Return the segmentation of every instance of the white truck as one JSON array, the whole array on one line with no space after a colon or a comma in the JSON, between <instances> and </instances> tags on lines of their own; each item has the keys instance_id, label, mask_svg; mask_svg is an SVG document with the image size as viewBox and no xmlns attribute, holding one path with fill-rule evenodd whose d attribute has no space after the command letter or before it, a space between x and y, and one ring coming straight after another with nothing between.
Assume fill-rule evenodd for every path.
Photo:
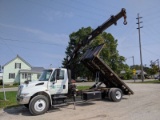
<instances>
[{"instance_id":1,"label":"white truck","mask_svg":"<svg viewBox=\"0 0 160 120\"><path fill-rule=\"evenodd\" d=\"M126 24L126 14L125 9L123 9L115 16L110 16L112 17L96 29L92 31L92 33L87 36L84 40L79 43L78 44L73 53L68 61L66 68L58 68L48 69L44 70L40 77L38 81L31 82L27 81L26 82L25 84L21 84L18 89L17 96L17 100L19 104L24 104L29 110L31 114L36 115L42 114L46 112L49 108L50 107L57 107L67 105L70 103L74 103L75 106L76 102L77 98L78 98L82 101L110 98L108 99L112 101L118 102L121 100L123 95L131 95L135 93L117 76L106 63L104 63L102 59L98 56L100 51L103 47L103 44L87 50L83 55L80 60L93 74L97 74L98 79L93 86L92 86L87 90L77 90L76 86L75 84L70 81L72 81L71 76L71 71L69 67L70 65L71 67L71 61L75 59L80 49L86 45L98 35L107 28L113 24L116 24L116 21L123 17L125 18L124 24ZM100 85L104 84L104 86Z\"/></svg>"}]
</instances>

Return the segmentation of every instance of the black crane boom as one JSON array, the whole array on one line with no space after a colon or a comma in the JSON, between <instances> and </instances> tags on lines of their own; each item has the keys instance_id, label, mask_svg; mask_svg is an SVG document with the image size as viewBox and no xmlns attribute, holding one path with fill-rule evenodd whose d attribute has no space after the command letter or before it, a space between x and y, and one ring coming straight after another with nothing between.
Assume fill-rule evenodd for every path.
<instances>
[{"instance_id":1,"label":"black crane boom","mask_svg":"<svg viewBox=\"0 0 160 120\"><path fill-rule=\"evenodd\" d=\"M76 57L78 55L79 51L82 47L84 47L90 43L94 38L100 34L106 29L112 25L114 24L116 25L118 20L122 17L124 17L124 25L128 24L127 23L126 18L127 18L126 13L126 11L123 7L122 10L116 15L115 16L113 15L106 21L101 25L99 26L94 30L83 40L78 43L73 52L69 58L67 62L66 67L69 68L71 61L73 61Z\"/></svg>"}]
</instances>

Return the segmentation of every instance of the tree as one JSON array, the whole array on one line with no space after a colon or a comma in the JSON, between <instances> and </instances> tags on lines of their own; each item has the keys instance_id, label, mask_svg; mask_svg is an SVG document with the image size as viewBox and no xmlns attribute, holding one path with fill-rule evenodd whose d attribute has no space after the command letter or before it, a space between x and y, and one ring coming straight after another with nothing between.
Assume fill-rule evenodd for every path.
<instances>
[{"instance_id":1,"label":"tree","mask_svg":"<svg viewBox=\"0 0 160 120\"><path fill-rule=\"evenodd\" d=\"M130 66L131 69L140 70L141 68L141 66L139 65L135 65L133 66L134 65Z\"/></svg>"},{"instance_id":2,"label":"tree","mask_svg":"<svg viewBox=\"0 0 160 120\"><path fill-rule=\"evenodd\" d=\"M79 60L81 56L85 51L87 48L96 46L101 44L105 44L103 49L100 54L100 56L104 61L106 63L111 67L111 69L117 73L120 73L121 70L127 68L125 67L127 66L122 63L126 60L125 59L124 57L119 55L117 48L118 43L117 42L113 36L109 33L103 32L94 39L87 47L82 50L81 51L75 60L71 63L72 67L71 67L74 75L71 77L75 78L79 76L83 76L92 77L92 75L90 71L86 68L85 67L84 65L79 62ZM69 44L68 42L68 46L66 49L66 56L69 56L71 55L74 50L74 49L76 46L76 44L86 38L88 34L89 34L92 32L92 28L91 27L83 28L83 27L76 32L71 33L69 37L70 39ZM66 66L67 61L67 57L63 59L63 66Z\"/></svg>"},{"instance_id":3,"label":"tree","mask_svg":"<svg viewBox=\"0 0 160 120\"><path fill-rule=\"evenodd\" d=\"M143 66L143 70L148 74L146 75L152 75L156 74L156 73L158 70L158 66L157 66L154 64L149 65L151 66L151 68L149 67ZM139 65L133 65L135 66L130 66L131 69L140 70L141 70L141 66Z\"/></svg>"},{"instance_id":4,"label":"tree","mask_svg":"<svg viewBox=\"0 0 160 120\"><path fill-rule=\"evenodd\" d=\"M150 75L152 75L156 74L159 70L158 66L155 64L151 64L150 67L151 65Z\"/></svg>"}]
</instances>

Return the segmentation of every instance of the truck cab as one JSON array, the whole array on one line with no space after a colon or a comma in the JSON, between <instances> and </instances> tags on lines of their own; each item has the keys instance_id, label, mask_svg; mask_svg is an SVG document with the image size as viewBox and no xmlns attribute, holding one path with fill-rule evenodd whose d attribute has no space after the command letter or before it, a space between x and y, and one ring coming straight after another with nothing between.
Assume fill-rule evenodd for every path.
<instances>
[{"instance_id":1,"label":"truck cab","mask_svg":"<svg viewBox=\"0 0 160 120\"><path fill-rule=\"evenodd\" d=\"M19 104L23 104L30 109L31 113L34 114L41 114L47 111L49 107L51 105L53 105L53 99L54 99L59 96L64 99L67 96L63 96L68 93L68 83L69 79L68 78L68 74L67 69L63 68L57 68L59 69L53 68L52 69L48 69L44 70L40 77L38 81L31 82L27 82L19 86L17 96L17 100ZM37 97L38 95L38 99Z\"/></svg>"}]
</instances>

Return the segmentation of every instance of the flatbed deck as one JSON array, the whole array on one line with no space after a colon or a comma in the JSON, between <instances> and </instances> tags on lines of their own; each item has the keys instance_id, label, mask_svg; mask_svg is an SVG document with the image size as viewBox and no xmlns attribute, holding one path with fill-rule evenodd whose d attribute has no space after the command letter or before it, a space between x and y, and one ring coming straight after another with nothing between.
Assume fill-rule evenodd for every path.
<instances>
[{"instance_id":1,"label":"flatbed deck","mask_svg":"<svg viewBox=\"0 0 160 120\"><path fill-rule=\"evenodd\" d=\"M126 85L112 69L99 57L99 54L102 49L104 45L104 44L101 45L97 46L97 47L86 50L86 51L82 57L81 56L81 61L92 73L97 74L95 73L99 72L99 82L100 82L104 83L107 88L120 88L123 92L124 95L130 95L135 93Z\"/></svg>"}]
</instances>

